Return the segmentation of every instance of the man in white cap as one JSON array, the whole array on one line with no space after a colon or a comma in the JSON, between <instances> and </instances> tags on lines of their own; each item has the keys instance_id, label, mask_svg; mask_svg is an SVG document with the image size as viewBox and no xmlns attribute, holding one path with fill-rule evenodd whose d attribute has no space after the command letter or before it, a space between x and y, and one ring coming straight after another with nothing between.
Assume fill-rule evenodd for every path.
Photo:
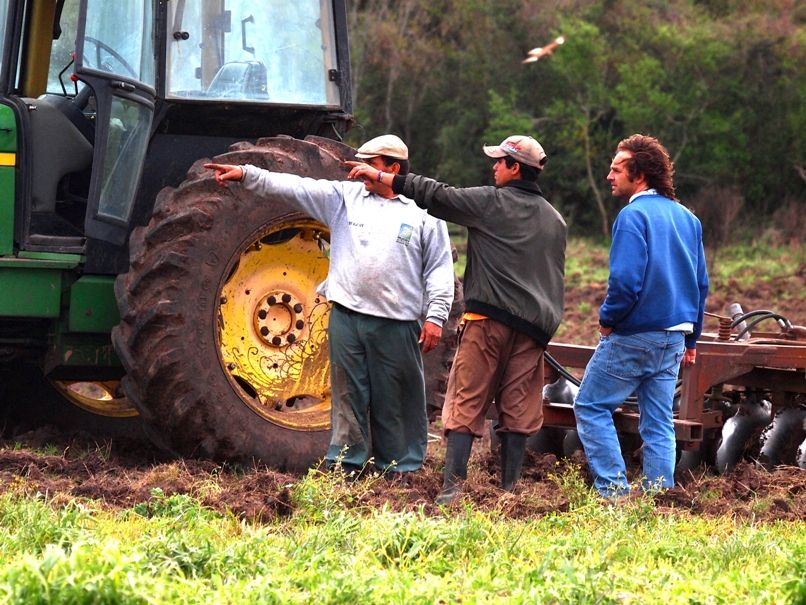
<instances>
[{"instance_id":1,"label":"man in white cap","mask_svg":"<svg viewBox=\"0 0 806 605\"><path fill-rule=\"evenodd\" d=\"M330 264L328 278L318 289L332 304L328 328L331 369L332 405L331 415L332 435L326 458L329 467L338 462L349 472L358 473L366 465L371 451L376 467L388 476L406 480L406 473L422 468L427 442L427 421L422 352L428 352L439 344L443 322L447 319L454 293L452 257L446 223L430 216L409 199L393 192L390 186L367 178L366 182L317 180L245 166L207 164L222 185L232 181L259 193L281 198L327 225L331 233ZM383 135L364 143L355 154L376 171L402 175L408 172L408 148L396 135Z\"/></svg>"},{"instance_id":2,"label":"man in white cap","mask_svg":"<svg viewBox=\"0 0 806 605\"><path fill-rule=\"evenodd\" d=\"M494 187L454 188L423 176L379 171L365 164L353 163L349 177L377 181L409 197L434 216L468 228L467 263L463 285L466 308L461 337L450 375L442 417L447 443L443 487L436 502L449 504L459 496L474 438L482 435L486 414L494 399L497 411L497 431L501 438L501 481L503 489L511 491L519 477L527 438L542 427L543 351L559 325L563 313L566 224L560 215L542 195L536 181L546 162L546 154L538 142L530 136L513 135L496 146L484 146L484 153L493 159Z\"/></svg>"}]
</instances>

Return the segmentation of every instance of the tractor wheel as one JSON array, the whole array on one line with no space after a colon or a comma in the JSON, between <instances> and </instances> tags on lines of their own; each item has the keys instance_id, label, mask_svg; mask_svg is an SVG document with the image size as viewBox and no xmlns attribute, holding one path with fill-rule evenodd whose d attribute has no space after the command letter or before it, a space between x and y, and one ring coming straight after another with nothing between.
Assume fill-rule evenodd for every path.
<instances>
[{"instance_id":1,"label":"tractor wheel","mask_svg":"<svg viewBox=\"0 0 806 605\"><path fill-rule=\"evenodd\" d=\"M127 373L122 384L129 401L135 406L152 441L172 454L245 462L256 460L280 469L302 470L316 463L326 452L329 434L330 392L327 334L329 303L315 292L317 285L326 278L329 264L329 233L325 227L276 199L260 198L238 187L220 188L200 160L192 167L184 184L160 192L149 224L134 231L130 243L130 269L115 281L122 322L112 332L113 343ZM308 137L305 141L281 137L234 145L229 152L214 159L217 163L246 164L306 176L336 180L346 177L342 162L354 156L352 148L327 139ZM443 363L437 369L426 369L426 382L444 390L444 380L429 379L429 375L446 373ZM435 401L440 396L432 391L426 395Z\"/></svg>"},{"instance_id":2,"label":"tractor wheel","mask_svg":"<svg viewBox=\"0 0 806 605\"><path fill-rule=\"evenodd\" d=\"M130 270L115 281L122 322L112 331L113 342L125 368L124 389L156 444L175 454L245 462L255 460L284 470L300 470L309 467L325 454L328 442L330 399L327 329L329 305L315 290L328 274L329 233L326 228L277 199L261 198L238 187L221 188L199 160L191 169L187 179L178 189L165 189L159 194L150 224L135 230L130 241ZM308 142L282 137L234 145L229 152L214 159L217 163L245 164L317 178L344 179L343 160L352 154L352 148L312 137Z\"/></svg>"},{"instance_id":3,"label":"tractor wheel","mask_svg":"<svg viewBox=\"0 0 806 605\"><path fill-rule=\"evenodd\" d=\"M144 440L137 413L119 393L117 381L58 381L47 378L38 366L21 362L13 362L0 370L0 383L4 388L4 403L0 407L0 424L5 435L13 436L41 427L50 425L65 433L81 432L98 437L130 437L136 440Z\"/></svg>"},{"instance_id":4,"label":"tractor wheel","mask_svg":"<svg viewBox=\"0 0 806 605\"><path fill-rule=\"evenodd\" d=\"M137 411L120 392L120 384L119 380L101 381L51 380L52 385L62 397L72 404L89 413L110 418L127 418L137 416Z\"/></svg>"}]
</instances>

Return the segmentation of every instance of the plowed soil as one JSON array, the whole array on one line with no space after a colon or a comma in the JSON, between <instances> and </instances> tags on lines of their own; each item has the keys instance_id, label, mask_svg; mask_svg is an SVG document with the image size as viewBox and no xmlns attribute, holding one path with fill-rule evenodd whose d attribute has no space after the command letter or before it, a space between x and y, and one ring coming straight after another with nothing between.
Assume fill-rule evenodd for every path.
<instances>
[{"instance_id":1,"label":"plowed soil","mask_svg":"<svg viewBox=\"0 0 806 605\"><path fill-rule=\"evenodd\" d=\"M148 502L157 487L166 495L189 494L199 498L206 506L250 521L263 522L293 513L294 505L289 487L301 477L264 468L235 468L197 459L167 460L141 443L122 440L98 444L88 436L68 436L43 428L18 437L13 448L0 448L0 490L48 495L57 505L73 499L90 499L109 509L121 509ZM770 473L745 462L726 475L717 475L703 469L678 475L676 487L654 498L656 509L710 516L728 515L755 520L806 520L806 470L781 466ZM579 453L571 459L557 459L554 455L527 453L523 477L512 494L498 489L498 457L487 442L475 444L464 496L479 508L514 518L530 518L568 509L575 492L557 488L564 474L585 471L584 457ZM330 478L353 492L350 507L379 507L385 504L393 510L409 510L422 507L429 514L441 514L433 502L440 488L444 450L439 443L431 443L425 468L412 476L408 485L371 475L351 482L338 474ZM61 453L41 454L43 445Z\"/></svg>"},{"instance_id":2,"label":"plowed soil","mask_svg":"<svg viewBox=\"0 0 806 605\"><path fill-rule=\"evenodd\" d=\"M729 304L739 302L745 312L764 309L773 311L789 320L793 324L806 327L806 305L803 300L806 289L806 264L793 274L764 279L762 275L750 285L731 278L724 282L712 279L710 291L706 303L706 312L726 316ZM555 340L559 342L594 345L598 342L598 308L606 297L607 281L593 282L586 276L579 274L568 274L566 278L566 295L564 317ZM597 250L590 253L590 263L608 267L607 251ZM716 333L718 329L718 320L707 316L704 322L704 331ZM777 333L778 328L772 319L758 325L757 329Z\"/></svg>"},{"instance_id":3,"label":"plowed soil","mask_svg":"<svg viewBox=\"0 0 806 605\"><path fill-rule=\"evenodd\" d=\"M197 459L168 460L142 442L123 439L99 443L87 435L65 435L49 427L40 427L0 444L0 491L20 491L46 494L57 502L73 499L92 499L113 510L149 501L153 489L159 488L166 494L183 493L199 497L207 506L251 520L264 521L294 512L290 486L301 478L264 468L237 468ZM658 510L682 510L698 515L731 515L759 520L806 520L806 471L792 467L780 467L770 472L745 462L726 475L718 475L703 468L679 474L676 487L654 498ZM523 476L514 493L503 493L498 487L498 457L488 440L475 444L464 497L483 510L494 510L512 517L527 518L569 508L568 490L558 489L558 477L567 476L573 467L586 476L585 458L580 454L571 459L558 459L553 455L528 452ZM344 485L355 493L351 506L377 507L385 504L398 511L422 507L431 514L440 512L432 502L439 490L444 451L438 426L433 426L426 466L405 485L370 476ZM774 309L798 325L806 325L806 314L800 293L806 291L806 274L803 270L782 283L767 283L749 292L731 292L728 286L716 290L709 300L709 311L723 314L726 303L742 300L745 310L767 307L772 299ZM596 284L583 288L569 287L562 342L596 343L595 309L604 296L606 284ZM637 460L630 460L631 473L638 472ZM587 310L584 301L592 302Z\"/></svg>"}]
</instances>

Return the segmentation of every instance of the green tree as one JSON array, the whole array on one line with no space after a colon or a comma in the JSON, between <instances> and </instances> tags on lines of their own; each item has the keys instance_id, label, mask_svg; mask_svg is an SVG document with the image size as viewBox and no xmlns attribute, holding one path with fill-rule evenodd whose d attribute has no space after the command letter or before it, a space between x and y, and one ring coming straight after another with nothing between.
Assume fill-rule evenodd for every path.
<instances>
[{"instance_id":1,"label":"green tree","mask_svg":"<svg viewBox=\"0 0 806 605\"><path fill-rule=\"evenodd\" d=\"M577 19L568 19L562 25L562 32L567 41L548 63L552 79L563 84L562 94L553 99L546 109L548 136L562 153L563 161L569 164L564 171L568 178L566 182L556 184L574 190L579 204L586 205L588 199L593 198L598 217L599 231L603 237L609 237L610 213L602 188L606 173L604 161L609 158L612 148L612 126L613 110L609 88L612 61L610 48L600 30L593 24Z\"/></svg>"},{"instance_id":2,"label":"green tree","mask_svg":"<svg viewBox=\"0 0 806 605\"><path fill-rule=\"evenodd\" d=\"M616 142L637 131L658 136L668 147L676 163L676 186L682 200L716 207L716 218L768 217L782 205L803 204L806 194L806 12L803 3L784 0L502 0L494 3L484 0L361 0L350 4L356 111L361 126L351 137L351 142L388 131L402 135L410 145L415 170L462 186L490 182L489 164L479 150L483 143L497 142L515 130L537 137L550 157L541 181L553 203L561 209L573 230L607 235L618 204L609 197L604 179ZM567 42L538 63L520 64L527 50L560 34Z\"/></svg>"}]
</instances>

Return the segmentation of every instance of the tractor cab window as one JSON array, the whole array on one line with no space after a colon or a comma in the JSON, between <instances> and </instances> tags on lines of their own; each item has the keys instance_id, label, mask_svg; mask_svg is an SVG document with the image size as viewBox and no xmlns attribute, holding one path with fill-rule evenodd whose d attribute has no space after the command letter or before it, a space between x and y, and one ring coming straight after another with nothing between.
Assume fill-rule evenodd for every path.
<instances>
[{"instance_id":1,"label":"tractor cab window","mask_svg":"<svg viewBox=\"0 0 806 605\"><path fill-rule=\"evenodd\" d=\"M87 19L84 33L82 62L84 68L103 72L138 81L153 88L155 82L154 57L152 34L152 11L150 2L127 0L111 2L107 0L87 0L87 15L93 17Z\"/></svg>"},{"instance_id":2,"label":"tractor cab window","mask_svg":"<svg viewBox=\"0 0 806 605\"><path fill-rule=\"evenodd\" d=\"M6 39L5 32L7 18L8 8L8 0L0 0L0 35L0 39L4 40ZM2 62L2 56L0 56L0 70L3 67Z\"/></svg>"},{"instance_id":3,"label":"tractor cab window","mask_svg":"<svg viewBox=\"0 0 806 605\"><path fill-rule=\"evenodd\" d=\"M173 98L228 100L285 104L337 106L339 102L335 38L331 3L327 0L223 0L212 2L205 0L177 0L169 4L167 75L167 96Z\"/></svg>"},{"instance_id":4,"label":"tractor cab window","mask_svg":"<svg viewBox=\"0 0 806 605\"><path fill-rule=\"evenodd\" d=\"M53 94L68 96L75 95L83 84L71 79L74 69L74 58L76 47L79 5L79 0L66 0L63 6L59 21L59 36L53 40L48 71L47 92Z\"/></svg>"},{"instance_id":5,"label":"tractor cab window","mask_svg":"<svg viewBox=\"0 0 806 605\"><path fill-rule=\"evenodd\" d=\"M155 66L153 2L138 0L81 0L76 61L76 73L93 91L96 98L97 112L92 181L90 187L85 229L86 236L121 245L126 238L149 139L154 107Z\"/></svg>"},{"instance_id":6,"label":"tractor cab window","mask_svg":"<svg viewBox=\"0 0 806 605\"><path fill-rule=\"evenodd\" d=\"M150 39L145 40L143 36L150 36L150 27L145 27L151 18L151 12L147 2L103 2L99 0L88 0L88 10L94 19L87 21L83 41L83 64L85 68L133 79L153 87L155 78L153 47ZM83 83L71 79L75 69L75 59L80 0L65 0L59 19L59 35L53 40L48 73L47 92L52 94L75 95L83 87ZM120 28L120 20L130 23L144 23L144 28Z\"/></svg>"}]
</instances>

